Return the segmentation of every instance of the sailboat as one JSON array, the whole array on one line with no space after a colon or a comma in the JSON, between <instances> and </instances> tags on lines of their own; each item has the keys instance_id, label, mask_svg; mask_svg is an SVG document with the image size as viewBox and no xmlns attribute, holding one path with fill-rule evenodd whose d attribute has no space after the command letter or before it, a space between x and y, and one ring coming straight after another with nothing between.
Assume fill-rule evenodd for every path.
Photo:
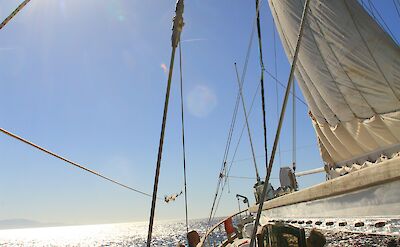
<instances>
[{"instance_id":1,"label":"sailboat","mask_svg":"<svg viewBox=\"0 0 400 247\"><path fill-rule=\"evenodd\" d=\"M238 234L232 225L231 216L210 228L201 240L195 232L188 232L189 246L202 246L206 244L209 236L223 223L226 227L229 237L220 246L254 246L256 237L264 240L275 227L283 224L282 229L287 229L299 235L298 243L304 244L304 232L300 226L304 224L315 226L330 225L359 221L354 226L363 226L362 221L378 219L377 228L385 224L384 220L400 219L400 124L400 50L398 45L392 38L365 10L357 0L313 0L298 1L284 0L269 0L269 4L279 35L287 56L292 65L280 118L280 126L284 118L288 95L295 76L309 108L310 119L315 130L324 167L317 170L326 172L327 180L320 184L297 191L296 176L305 175L316 171L296 172L291 168L281 170L282 190L271 191L269 180L280 133L280 127L277 132L265 182L258 181L255 186L256 204L236 214L248 211L258 216L254 217L247 217ZM169 93L175 50L180 43L180 34L183 28L183 0L178 0L173 25L172 45L173 49L169 77L154 187L148 239L147 244L150 246L162 150ZM95 172L2 129L2 132L44 152L116 184L140 193L151 196ZM25 0L0 26L4 27L12 17L30 1ZM331 219L339 219L341 223ZM285 191L284 186L290 189Z\"/></svg>"},{"instance_id":2,"label":"sailboat","mask_svg":"<svg viewBox=\"0 0 400 247\"><path fill-rule=\"evenodd\" d=\"M287 227L307 225L313 227L332 225L343 226L351 223L353 227L365 226L363 221L369 220L382 222L400 218L400 119L400 50L398 45L392 38L356 0L316 1L269 0L269 6L282 43L296 79L309 108L309 116L316 133L320 154L324 163L324 167L315 171L297 173L301 175L322 171L326 173L327 181L296 192L296 183L292 180L297 174L291 169L281 172L283 185L292 187L293 192L282 195L265 196L268 185L269 174L267 174L266 183L255 187L257 204L249 207L248 211L257 214L255 221L247 224L252 228L245 237L227 232L230 237L220 246L254 246L255 239L269 230L268 225L279 223L292 223ZM207 238L219 225L228 223L225 219L210 229L197 246L202 246L207 243ZM281 121L284 113L284 106L282 110ZM291 82L289 78L288 89Z\"/></svg>"}]
</instances>

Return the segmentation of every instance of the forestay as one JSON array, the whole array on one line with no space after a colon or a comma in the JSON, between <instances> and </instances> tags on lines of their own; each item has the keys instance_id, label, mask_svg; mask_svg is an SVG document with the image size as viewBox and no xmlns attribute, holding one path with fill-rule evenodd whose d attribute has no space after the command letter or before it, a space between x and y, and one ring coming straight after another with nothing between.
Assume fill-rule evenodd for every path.
<instances>
[{"instance_id":1,"label":"forestay","mask_svg":"<svg viewBox=\"0 0 400 247\"><path fill-rule=\"evenodd\" d=\"M296 78L310 109L310 115L316 131L322 157L325 162L331 165L342 165L356 163L362 163L368 160L376 160L382 153L390 157L400 150L400 48L385 31L376 23L356 0L314 0L310 2L309 12L296 70ZM304 1L278 0L270 0L269 4L282 42L288 58L292 60L297 38L297 31L299 27Z\"/></svg>"}]
</instances>

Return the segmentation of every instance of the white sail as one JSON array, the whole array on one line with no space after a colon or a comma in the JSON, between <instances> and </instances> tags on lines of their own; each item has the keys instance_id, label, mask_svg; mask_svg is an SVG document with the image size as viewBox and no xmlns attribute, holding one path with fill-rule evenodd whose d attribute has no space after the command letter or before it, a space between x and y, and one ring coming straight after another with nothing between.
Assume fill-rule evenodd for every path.
<instances>
[{"instance_id":1,"label":"white sail","mask_svg":"<svg viewBox=\"0 0 400 247\"><path fill-rule=\"evenodd\" d=\"M385 31L376 23L356 0L312 0L310 5L296 69L296 78L310 109L322 156L326 163L340 165L365 162L367 160L375 160L382 154L391 156L400 150L400 48ZM276 26L287 55L291 61L296 43L304 1L282 0L270 0L269 3Z\"/></svg>"}]
</instances>

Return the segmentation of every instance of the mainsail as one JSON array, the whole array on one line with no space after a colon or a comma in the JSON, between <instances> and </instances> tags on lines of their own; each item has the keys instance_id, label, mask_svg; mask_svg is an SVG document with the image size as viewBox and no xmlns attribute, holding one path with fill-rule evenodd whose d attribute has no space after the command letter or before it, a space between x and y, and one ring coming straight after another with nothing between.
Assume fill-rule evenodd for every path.
<instances>
[{"instance_id":1,"label":"mainsail","mask_svg":"<svg viewBox=\"0 0 400 247\"><path fill-rule=\"evenodd\" d=\"M310 2L309 11L296 69L296 78L309 107L311 119L315 128L322 157L325 163L333 167L356 164L362 164L367 161L375 161L383 155L391 157L400 151L400 48L394 41L364 9L356 0L315 0ZM278 0L270 0L269 3L275 23L288 58L292 60L297 38L304 1Z\"/></svg>"}]
</instances>

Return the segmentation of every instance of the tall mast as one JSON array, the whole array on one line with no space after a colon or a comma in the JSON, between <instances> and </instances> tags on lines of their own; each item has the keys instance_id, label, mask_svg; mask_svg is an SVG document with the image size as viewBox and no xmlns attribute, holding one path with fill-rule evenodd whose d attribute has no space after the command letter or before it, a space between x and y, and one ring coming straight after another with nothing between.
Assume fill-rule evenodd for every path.
<instances>
[{"instance_id":1,"label":"tall mast","mask_svg":"<svg viewBox=\"0 0 400 247\"><path fill-rule=\"evenodd\" d=\"M261 35L260 14L259 15L260 9L260 7L259 0L256 0L256 5L257 25L258 40L259 46L259 53L260 59L261 73L260 77L261 89L262 109L263 116L264 144L265 162L265 166L267 170L268 167L268 162L267 141L267 136L266 115L265 105L264 80L264 69L265 71L263 60L262 46Z\"/></svg>"},{"instance_id":2,"label":"tall mast","mask_svg":"<svg viewBox=\"0 0 400 247\"><path fill-rule=\"evenodd\" d=\"M281 130L286 108L289 96L291 85L294 79L294 74L298 57L301 42L303 35L306 17L308 12L308 8L310 0L306 0L303 11L301 19L299 31L297 40L296 47L292 63L287 85L278 125L278 128L276 132L275 138L271 155L265 179L265 183L263 189L260 200L257 213L251 238L250 247L254 247L256 235L263 206L265 198L272 169L277 147L279 140Z\"/></svg>"},{"instance_id":3,"label":"tall mast","mask_svg":"<svg viewBox=\"0 0 400 247\"><path fill-rule=\"evenodd\" d=\"M172 44L172 48L167 86L164 107L160 137L158 153L156 169L154 181L154 186L153 191L151 208L149 224L147 242L147 246L150 247L151 245L152 234L154 219L157 195L158 185L160 170L162 155L163 146L165 129L167 117L169 99L171 83L173 71L174 61L176 48L180 41L180 36L184 25L183 18L184 4L184 0L178 0L176 4L176 14L173 20L172 35L171 40Z\"/></svg>"}]
</instances>

